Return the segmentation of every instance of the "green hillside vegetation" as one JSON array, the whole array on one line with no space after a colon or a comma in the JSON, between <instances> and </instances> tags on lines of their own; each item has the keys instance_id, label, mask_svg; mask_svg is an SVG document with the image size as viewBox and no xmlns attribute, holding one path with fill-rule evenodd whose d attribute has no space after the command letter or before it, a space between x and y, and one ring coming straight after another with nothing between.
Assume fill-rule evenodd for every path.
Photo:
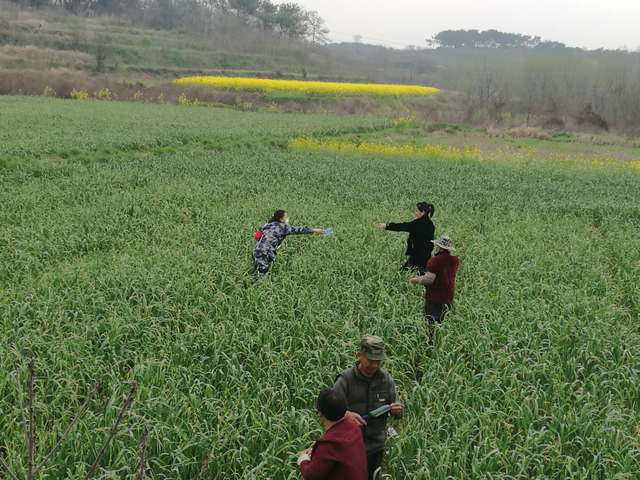
<instances>
[{"instance_id":1,"label":"green hillside vegetation","mask_svg":"<svg viewBox=\"0 0 640 480\"><path fill-rule=\"evenodd\" d=\"M3 45L0 49L3 68L22 68L26 69L67 68L91 71L97 68L97 57L102 47L105 56L103 70L122 78L143 79L147 76L155 78L174 78L179 73L230 70L256 74L261 71L272 73L280 71L290 74L301 75L301 68L309 58L313 58L313 52L305 52L302 45L286 48L282 40L282 46L270 45L266 51L243 52L222 46L205 37L184 32L136 27L123 19L111 18L82 18L54 12L31 11L0 14L1 38ZM28 47L37 47L41 50L38 56L35 51L30 55L23 54L30 51ZM296 61L296 57L304 56L305 61Z\"/></svg>"}]
</instances>

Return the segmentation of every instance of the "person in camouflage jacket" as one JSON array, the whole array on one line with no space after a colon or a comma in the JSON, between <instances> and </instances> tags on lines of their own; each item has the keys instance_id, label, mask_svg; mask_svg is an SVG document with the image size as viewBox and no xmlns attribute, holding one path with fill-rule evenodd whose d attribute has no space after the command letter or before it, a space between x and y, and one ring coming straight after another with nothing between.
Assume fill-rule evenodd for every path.
<instances>
[{"instance_id":1,"label":"person in camouflage jacket","mask_svg":"<svg viewBox=\"0 0 640 480\"><path fill-rule=\"evenodd\" d=\"M255 276L259 278L267 274L273 261L276 257L277 249L288 235L315 234L323 234L325 230L306 227L291 227L289 224L289 218L287 212L283 210L277 210L269 222L263 226L257 234L256 238L258 241L253 253L253 271Z\"/></svg>"}]
</instances>

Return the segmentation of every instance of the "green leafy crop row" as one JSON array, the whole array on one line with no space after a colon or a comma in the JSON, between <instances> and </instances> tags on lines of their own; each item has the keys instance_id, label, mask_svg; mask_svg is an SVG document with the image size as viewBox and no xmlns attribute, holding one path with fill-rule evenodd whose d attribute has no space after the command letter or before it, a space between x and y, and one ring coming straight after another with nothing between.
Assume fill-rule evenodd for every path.
<instances>
[{"instance_id":1,"label":"green leafy crop row","mask_svg":"<svg viewBox=\"0 0 640 480\"><path fill-rule=\"evenodd\" d=\"M640 211L636 197L640 177L632 173L540 170L434 159L403 159L292 152L268 145L239 146L213 150L201 143L172 148L119 153L99 161L34 164L35 154L150 141L158 132L134 115L139 106L99 103L90 112L47 100L1 99L2 106L26 111L32 130L0 134L25 160L0 170L0 429L7 464L22 477L25 471L25 440L13 371L32 357L36 362L39 459L55 442L98 380L104 383L83 418L52 459L47 478L82 478L111 427L130 380L139 383L139 393L100 465L100 478L134 478L143 428L150 427L147 450L148 472L158 479L195 478L210 454L205 479L296 478L294 456L320 433L313 404L318 391L353 361L357 338L366 332L381 335L389 346L388 366L409 412L385 462L392 478L634 478L640 469L639 288L640 251L637 247ZM404 238L374 231L372 223L409 217L417 200L435 203L437 232L451 234L462 258L457 303L438 336L436 352L426 357L420 294L399 270ZM226 111L148 107L171 143L173 122L183 134L215 135L224 130L277 136L326 125L327 118L244 114ZM253 231L276 208L287 208L293 223L335 228L334 238L307 237L286 241L268 279L254 286L247 278ZM63 126L49 123L56 110L73 121ZM88 117L96 121L86 135L74 136Z\"/></svg>"}]
</instances>

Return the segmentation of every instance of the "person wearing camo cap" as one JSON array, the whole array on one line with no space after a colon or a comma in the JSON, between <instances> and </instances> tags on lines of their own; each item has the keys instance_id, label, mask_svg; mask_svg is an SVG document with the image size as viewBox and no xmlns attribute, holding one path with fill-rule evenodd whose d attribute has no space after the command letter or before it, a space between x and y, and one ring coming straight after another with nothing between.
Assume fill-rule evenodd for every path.
<instances>
[{"instance_id":1,"label":"person wearing camo cap","mask_svg":"<svg viewBox=\"0 0 640 480\"><path fill-rule=\"evenodd\" d=\"M386 357L384 342L380 337L368 335L361 339L356 356L356 364L338 375L333 388L343 394L347 400L348 409L347 414L363 427L363 433L367 456L368 472L368 478L373 479L376 472L380 470L383 458L387 430L386 425L389 414L396 418L401 418L403 414L403 407L398 398L394 381L390 374L381 366ZM386 405L390 407L389 412L377 417L368 415L373 411Z\"/></svg>"}]
</instances>

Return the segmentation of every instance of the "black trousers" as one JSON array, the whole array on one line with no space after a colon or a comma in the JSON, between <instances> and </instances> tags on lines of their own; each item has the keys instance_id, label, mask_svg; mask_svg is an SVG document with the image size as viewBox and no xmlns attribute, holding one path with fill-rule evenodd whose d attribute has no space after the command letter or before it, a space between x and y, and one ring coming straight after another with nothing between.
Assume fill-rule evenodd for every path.
<instances>
[{"instance_id":1,"label":"black trousers","mask_svg":"<svg viewBox=\"0 0 640 480\"><path fill-rule=\"evenodd\" d=\"M372 480L375 470L382 465L383 458L384 454L384 450L380 450L379 452L369 453L367 454L368 474L368 480Z\"/></svg>"},{"instance_id":2,"label":"black trousers","mask_svg":"<svg viewBox=\"0 0 640 480\"><path fill-rule=\"evenodd\" d=\"M425 299L424 311L424 315L427 326L427 342L428 346L433 347L434 345L434 338L437 328L443 321L447 313L451 309L451 304L444 304L432 303Z\"/></svg>"},{"instance_id":3,"label":"black trousers","mask_svg":"<svg viewBox=\"0 0 640 480\"><path fill-rule=\"evenodd\" d=\"M421 257L420 258L412 256L408 256L407 261L403 264L402 268L408 270L412 270L416 271L419 275L424 275L426 271L426 263L428 259Z\"/></svg>"},{"instance_id":4,"label":"black trousers","mask_svg":"<svg viewBox=\"0 0 640 480\"><path fill-rule=\"evenodd\" d=\"M424 312L425 319L428 325L432 326L437 325L442 323L447 313L451 308L451 304L444 304L432 303L425 299Z\"/></svg>"}]
</instances>

